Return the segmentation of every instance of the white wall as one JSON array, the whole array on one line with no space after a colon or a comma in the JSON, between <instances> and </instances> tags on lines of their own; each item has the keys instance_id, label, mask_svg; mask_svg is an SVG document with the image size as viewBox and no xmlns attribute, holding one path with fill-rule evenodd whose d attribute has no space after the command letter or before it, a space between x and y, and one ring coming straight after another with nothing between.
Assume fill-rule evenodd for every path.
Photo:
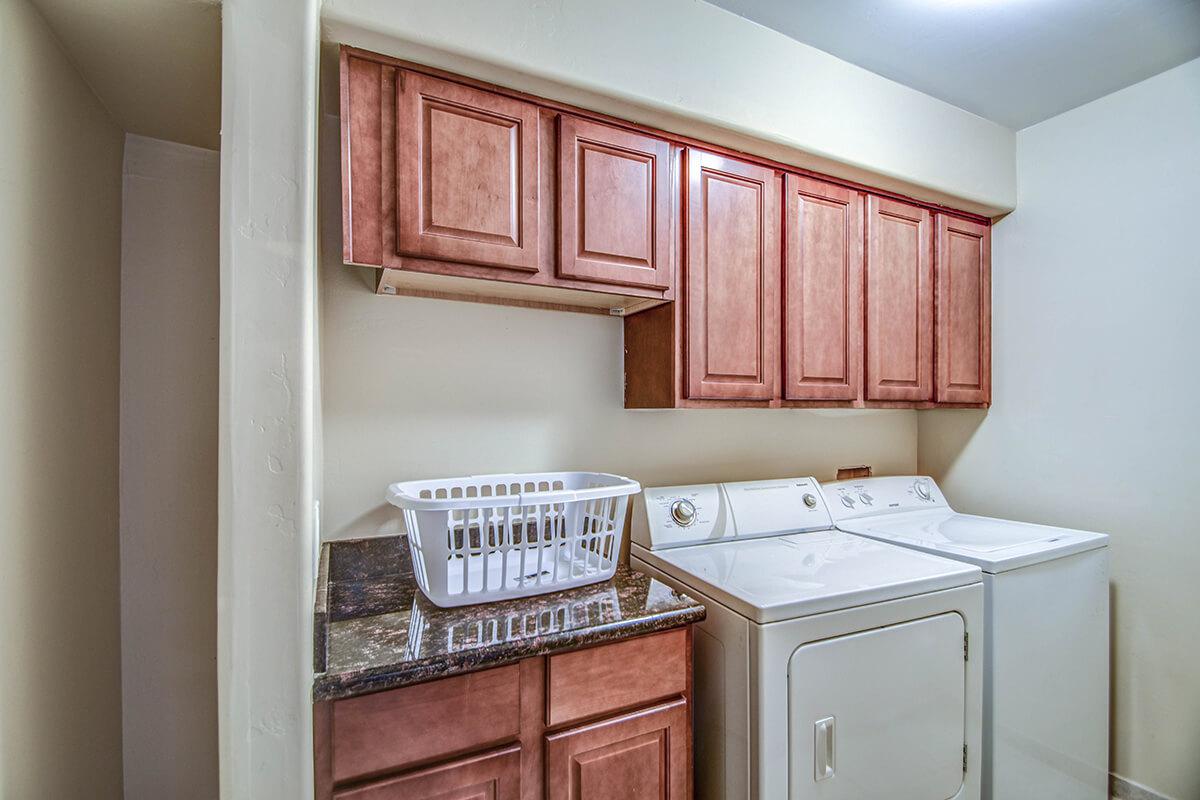
<instances>
[{"instance_id":1,"label":"white wall","mask_svg":"<svg viewBox=\"0 0 1200 800\"><path fill-rule=\"evenodd\" d=\"M121 705L118 564L118 416L121 133L61 51L47 25L25 0L0 1L0 239L4 254L0 267L4 298L0 318L0 774L0 798L113 799L121 797Z\"/></svg>"},{"instance_id":2,"label":"white wall","mask_svg":"<svg viewBox=\"0 0 1200 800\"><path fill-rule=\"evenodd\" d=\"M938 479L959 509L1110 532L1112 536L1113 686L1112 771L1177 798L1200 798L1200 632L1195 621L1200 604L1200 472L1195 464L1200 447L1200 344L1195 325L1200 302L1200 252L1195 243L1200 205L1200 64L1197 60L1020 132L1017 138L1019 192L1017 210L995 226L993 252L994 405L990 411L921 411L919 449L921 469Z\"/></svg>"},{"instance_id":3,"label":"white wall","mask_svg":"<svg viewBox=\"0 0 1200 800\"><path fill-rule=\"evenodd\" d=\"M350 43L767 156L987 214L1011 210L1015 199L1014 136L1011 130L855 66L701 0L566 0L550 4L521 0L325 0L322 10L326 41Z\"/></svg>"},{"instance_id":4,"label":"white wall","mask_svg":"<svg viewBox=\"0 0 1200 800\"><path fill-rule=\"evenodd\" d=\"M120 504L122 690L125 799L134 800L165 798L209 800L218 796L216 638L218 277L219 153L129 134L125 144L122 222Z\"/></svg>"},{"instance_id":5,"label":"white wall","mask_svg":"<svg viewBox=\"0 0 1200 800\"><path fill-rule=\"evenodd\" d=\"M312 620L316 542L315 179L316 155L318 0L225 0L222 7L222 127L220 213L220 356L218 490L218 702L221 800L312 797Z\"/></svg>"}]
</instances>

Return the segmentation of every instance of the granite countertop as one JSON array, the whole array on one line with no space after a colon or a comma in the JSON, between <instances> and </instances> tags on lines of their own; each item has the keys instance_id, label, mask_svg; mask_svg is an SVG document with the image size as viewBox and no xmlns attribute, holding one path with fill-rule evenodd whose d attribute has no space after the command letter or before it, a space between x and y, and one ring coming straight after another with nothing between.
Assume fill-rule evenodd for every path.
<instances>
[{"instance_id":1,"label":"granite countertop","mask_svg":"<svg viewBox=\"0 0 1200 800\"><path fill-rule=\"evenodd\" d=\"M697 622L706 616L703 605L651 577L621 565L610 581L533 597L455 608L439 608L422 595L415 582L404 536L328 542L322 548L314 616L314 701L339 699L514 662L524 658L616 640Z\"/></svg>"}]
</instances>

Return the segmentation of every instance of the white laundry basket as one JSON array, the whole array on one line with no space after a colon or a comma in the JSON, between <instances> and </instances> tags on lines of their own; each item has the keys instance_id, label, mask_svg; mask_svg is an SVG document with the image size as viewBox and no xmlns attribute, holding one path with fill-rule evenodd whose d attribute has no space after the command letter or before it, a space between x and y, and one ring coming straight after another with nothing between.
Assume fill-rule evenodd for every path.
<instances>
[{"instance_id":1,"label":"white laundry basket","mask_svg":"<svg viewBox=\"0 0 1200 800\"><path fill-rule=\"evenodd\" d=\"M449 607L534 595L606 580L613 575L619 553L629 496L641 490L637 481L606 473L562 472L523 474L502 474L395 483L388 487L388 501L403 509L415 576L423 593L438 606Z\"/></svg>"}]
</instances>

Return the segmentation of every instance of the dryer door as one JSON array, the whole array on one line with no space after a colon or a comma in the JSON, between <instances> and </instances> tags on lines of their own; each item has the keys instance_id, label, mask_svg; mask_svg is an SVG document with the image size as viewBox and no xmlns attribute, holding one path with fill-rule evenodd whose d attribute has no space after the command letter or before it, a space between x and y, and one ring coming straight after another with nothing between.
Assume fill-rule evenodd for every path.
<instances>
[{"instance_id":1,"label":"dryer door","mask_svg":"<svg viewBox=\"0 0 1200 800\"><path fill-rule=\"evenodd\" d=\"M870 797L891 800L946 800L955 796L963 785L965 705L964 621L956 612L810 643L795 649L789 661L789 783L791 800L863 800Z\"/></svg>"}]
</instances>

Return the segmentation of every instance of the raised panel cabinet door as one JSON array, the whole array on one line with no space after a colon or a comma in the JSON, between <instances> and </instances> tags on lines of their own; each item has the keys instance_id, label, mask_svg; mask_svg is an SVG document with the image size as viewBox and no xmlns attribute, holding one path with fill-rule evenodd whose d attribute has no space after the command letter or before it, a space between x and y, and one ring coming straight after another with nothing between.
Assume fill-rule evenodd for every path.
<instances>
[{"instance_id":1,"label":"raised panel cabinet door","mask_svg":"<svg viewBox=\"0 0 1200 800\"><path fill-rule=\"evenodd\" d=\"M930 211L922 208L872 195L868 199L865 279L866 307L866 400L923 402L933 400L933 284L932 261L933 240Z\"/></svg>"},{"instance_id":2,"label":"raised panel cabinet door","mask_svg":"<svg viewBox=\"0 0 1200 800\"><path fill-rule=\"evenodd\" d=\"M690 763L686 701L680 700L547 736L546 741L546 800L684 800L690 796Z\"/></svg>"},{"instance_id":3,"label":"raised panel cabinet door","mask_svg":"<svg viewBox=\"0 0 1200 800\"><path fill-rule=\"evenodd\" d=\"M558 143L558 219L559 247L558 270L560 276L603 283L665 289L670 286L672 269L670 264L671 202L670 150L668 141L565 115L559 116Z\"/></svg>"},{"instance_id":4,"label":"raised panel cabinet door","mask_svg":"<svg viewBox=\"0 0 1200 800\"><path fill-rule=\"evenodd\" d=\"M991 365L990 226L938 214L935 269L937 280L936 309L937 346L936 359L936 401L952 403L989 403L991 391Z\"/></svg>"},{"instance_id":5,"label":"raised panel cabinet door","mask_svg":"<svg viewBox=\"0 0 1200 800\"><path fill-rule=\"evenodd\" d=\"M787 173L785 180L784 351L784 398L791 400L856 400L861 396L862 324L862 194L849 189Z\"/></svg>"},{"instance_id":6,"label":"raised panel cabinet door","mask_svg":"<svg viewBox=\"0 0 1200 800\"><path fill-rule=\"evenodd\" d=\"M534 272L538 272L538 109L533 104L402 69L396 77L396 184L397 250L399 254Z\"/></svg>"},{"instance_id":7,"label":"raised panel cabinet door","mask_svg":"<svg viewBox=\"0 0 1200 800\"><path fill-rule=\"evenodd\" d=\"M687 199L688 229L686 259L687 308L686 347L687 393L689 398L725 400L769 400L775 397L778 366L779 282L781 247L779 228L779 178L773 169L690 148L687 153L689 177Z\"/></svg>"},{"instance_id":8,"label":"raised panel cabinet door","mask_svg":"<svg viewBox=\"0 0 1200 800\"><path fill-rule=\"evenodd\" d=\"M520 800L520 747L514 745L506 749L468 757L428 768L334 792L332 800Z\"/></svg>"}]
</instances>

